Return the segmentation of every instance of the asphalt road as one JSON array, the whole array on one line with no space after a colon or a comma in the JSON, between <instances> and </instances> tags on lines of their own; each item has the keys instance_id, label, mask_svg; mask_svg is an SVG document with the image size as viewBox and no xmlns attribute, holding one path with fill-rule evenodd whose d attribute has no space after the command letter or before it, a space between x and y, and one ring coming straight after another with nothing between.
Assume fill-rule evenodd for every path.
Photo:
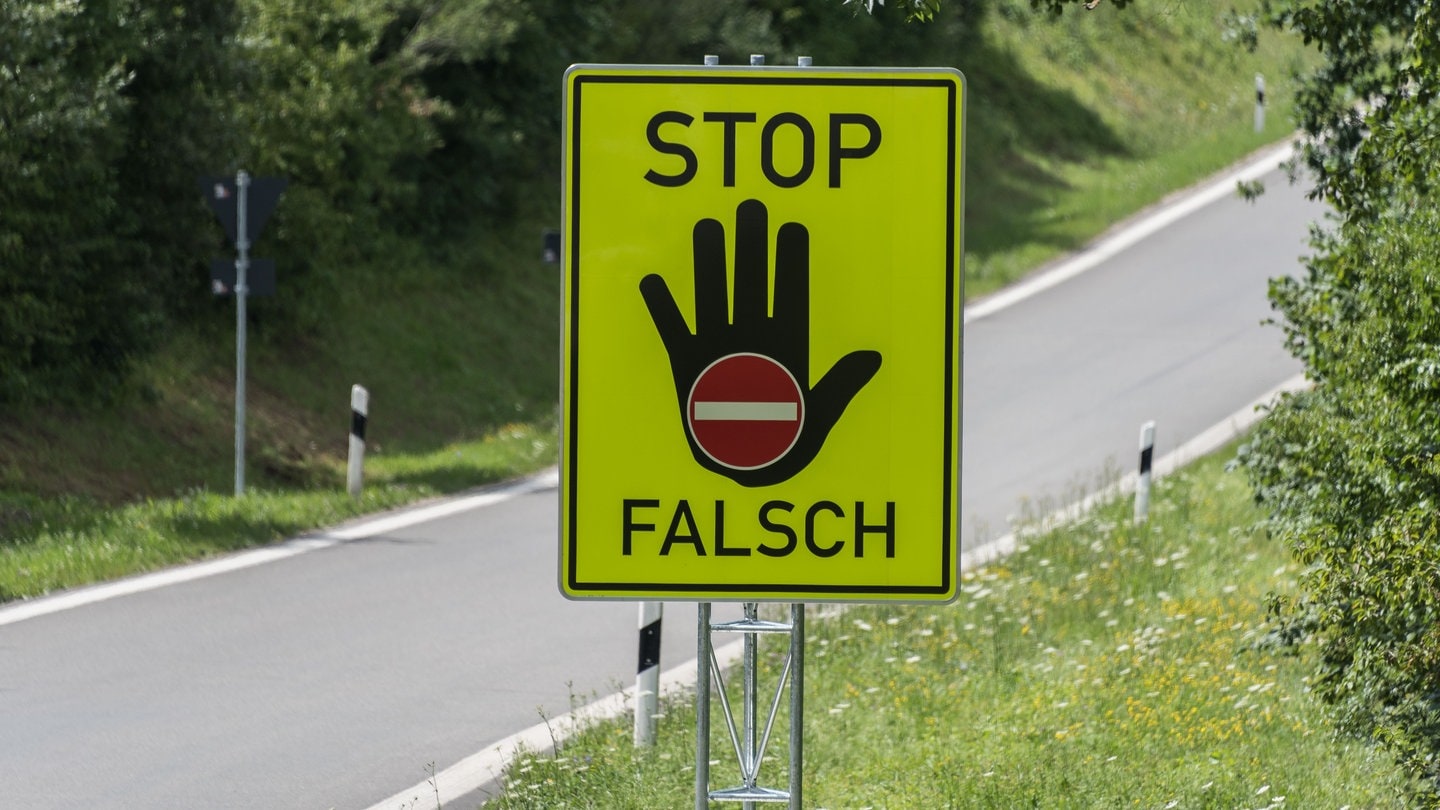
<instances>
[{"instance_id":1,"label":"asphalt road","mask_svg":"<svg viewBox=\"0 0 1440 810\"><path fill-rule=\"evenodd\" d=\"M0 804L8 808L365 808L531 724L633 682L636 655L634 603L572 603L560 597L556 583L556 497L542 479L487 506L415 523L396 520L375 533L336 534L312 550L226 571L109 598L110 591L91 592L74 608L57 602L0 609ZM967 546L1003 534L1022 505L1056 506L1102 481L1106 469L1133 467L1139 425L1150 418L1159 422L1159 452L1176 446L1297 372L1275 327L1263 327L1267 278L1297 270L1307 228L1320 212L1277 173L1267 177L1268 192L1252 206L1228 195L1129 247L1094 269L966 325L965 351L963 511ZM664 667L694 657L693 605L666 607Z\"/></svg>"},{"instance_id":2,"label":"asphalt road","mask_svg":"<svg viewBox=\"0 0 1440 810\"><path fill-rule=\"evenodd\" d=\"M1301 371L1300 364L1283 350L1281 327L1261 325L1273 315L1266 294L1269 278L1302 272L1310 223L1321 220L1323 209L1275 170L1264 177L1266 192L1252 205L1229 193L1115 254L1098 267L993 315L968 322L965 332L963 486L964 541L970 546L1009 532L1012 518L1044 515L1097 489L1117 472L1132 472L1137 465L1140 426L1149 419L1157 422L1156 457L1167 453Z\"/></svg>"}]
</instances>

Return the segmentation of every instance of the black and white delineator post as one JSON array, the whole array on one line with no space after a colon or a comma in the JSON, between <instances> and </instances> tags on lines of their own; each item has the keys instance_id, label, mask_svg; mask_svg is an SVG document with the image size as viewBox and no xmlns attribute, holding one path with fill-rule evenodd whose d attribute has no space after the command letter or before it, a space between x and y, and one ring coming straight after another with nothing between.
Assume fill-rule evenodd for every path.
<instances>
[{"instance_id":1,"label":"black and white delineator post","mask_svg":"<svg viewBox=\"0 0 1440 810\"><path fill-rule=\"evenodd\" d=\"M1265 82L1262 74L1256 74L1255 79L1256 102L1254 116L1254 130L1257 134L1263 131L1265 124Z\"/></svg>"},{"instance_id":2,"label":"black and white delineator post","mask_svg":"<svg viewBox=\"0 0 1440 810\"><path fill-rule=\"evenodd\" d=\"M1134 521L1136 525L1145 523L1148 518L1148 513L1152 476L1153 452L1155 440L1155 421L1145 422L1141 429L1139 440L1139 468L1134 507Z\"/></svg>"},{"instance_id":3,"label":"black and white delineator post","mask_svg":"<svg viewBox=\"0 0 1440 810\"><path fill-rule=\"evenodd\" d=\"M349 438L347 476L347 492L354 498L360 498L363 480L363 468L365 449L365 437L368 419L368 391L362 385L352 385L351 398L351 425Z\"/></svg>"},{"instance_id":4,"label":"black and white delineator post","mask_svg":"<svg viewBox=\"0 0 1440 810\"><path fill-rule=\"evenodd\" d=\"M638 621L638 655L634 725L634 746L647 747L654 744L658 707L661 637L663 606L661 602L646 601L640 603Z\"/></svg>"},{"instance_id":5,"label":"black and white delineator post","mask_svg":"<svg viewBox=\"0 0 1440 810\"><path fill-rule=\"evenodd\" d=\"M288 182L285 178L271 177L252 178L244 169L238 171L233 179L221 177L200 177L199 183L208 203L216 214L236 248L233 291L236 301L236 398L235 425L235 495L240 497L244 493L246 348L247 300L252 293L250 274L252 263L249 253L253 240L263 228ZM264 283L265 293L273 290L273 263L257 260L266 272ZM219 277L212 266L212 287L219 295L227 292L225 281L229 279Z\"/></svg>"}]
</instances>

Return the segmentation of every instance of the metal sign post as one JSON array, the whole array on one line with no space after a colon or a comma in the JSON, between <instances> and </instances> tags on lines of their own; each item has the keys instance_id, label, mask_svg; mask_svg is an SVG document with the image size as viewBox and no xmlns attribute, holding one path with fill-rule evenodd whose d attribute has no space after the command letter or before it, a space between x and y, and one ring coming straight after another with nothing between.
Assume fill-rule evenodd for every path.
<instances>
[{"instance_id":1,"label":"metal sign post","mask_svg":"<svg viewBox=\"0 0 1440 810\"><path fill-rule=\"evenodd\" d=\"M754 810L756 802L786 803L790 810L802 808L803 753L804 661L804 603L791 604L791 624L759 620L757 602L744 603L744 620L716 624L711 621L712 605L707 602L698 605L696 786L695 809L707 810L710 800L740 802L743 810ZM711 791L709 775L712 679L716 682L728 730L740 770L742 785ZM760 770L787 679L790 691L788 791L759 786ZM757 742L759 704L758 649L761 634L789 633L789 650L770 705L766 725ZM723 676L714 653L713 634L718 631L743 633L742 721L738 734ZM751 66L763 66L764 55L751 55ZM719 65L718 56L706 55L704 62L707 66ZM799 57L800 67L811 67L811 57Z\"/></svg>"},{"instance_id":2,"label":"metal sign post","mask_svg":"<svg viewBox=\"0 0 1440 810\"><path fill-rule=\"evenodd\" d=\"M236 247L237 255L233 263L234 274L233 281L228 274L229 261L218 259L211 263L212 289L218 296L233 292L236 298L236 388L234 492L237 497L243 495L244 487L247 314L247 298L252 295L268 295L274 292L274 262L266 259L251 260L249 253L253 240L262 230L288 183L287 179L275 177L252 177L242 168L233 178L206 176L199 177L199 187Z\"/></svg>"},{"instance_id":3,"label":"metal sign post","mask_svg":"<svg viewBox=\"0 0 1440 810\"><path fill-rule=\"evenodd\" d=\"M244 492L245 429L247 313L249 254L250 243L247 218L250 177L246 171L240 170L236 176L236 195L237 199L236 220L236 246L237 250L235 295L236 299L236 376L234 493L236 497L242 496Z\"/></svg>"},{"instance_id":4,"label":"metal sign post","mask_svg":"<svg viewBox=\"0 0 1440 810\"><path fill-rule=\"evenodd\" d=\"M567 598L698 602L696 809L718 802L802 805L804 603L808 602L950 602L958 596L962 315L964 79L952 68L767 67L758 55L746 66L573 65L565 74L562 358L559 586ZM710 790L711 706L717 693L739 767L739 785ZM761 765L789 687L790 767L788 790L762 784ZM760 686L758 649L763 636L789 633L790 650L766 711ZM711 641L714 633L740 633L745 646L738 707L733 705ZM711 621L714 600L743 604L740 621ZM759 619L761 602L790 604L789 623Z\"/></svg>"},{"instance_id":5,"label":"metal sign post","mask_svg":"<svg viewBox=\"0 0 1440 810\"><path fill-rule=\"evenodd\" d=\"M791 604L791 621L787 623L759 619L757 603L744 603L744 619L713 624L710 603L701 603L698 608L697 681L696 810L707 810L710 801L741 802L743 810L754 810L755 803L786 803L791 810L800 810L802 803L804 676L804 604ZM739 764L741 785L711 791L709 774L712 694L718 694L732 746ZM787 683L789 688L789 777L787 790L760 786L760 770ZM759 724L758 646L761 635L788 633L789 647L783 668L777 680L763 729ZM744 637L741 720L737 728L725 681L714 652L713 634L717 632L743 633Z\"/></svg>"}]
</instances>

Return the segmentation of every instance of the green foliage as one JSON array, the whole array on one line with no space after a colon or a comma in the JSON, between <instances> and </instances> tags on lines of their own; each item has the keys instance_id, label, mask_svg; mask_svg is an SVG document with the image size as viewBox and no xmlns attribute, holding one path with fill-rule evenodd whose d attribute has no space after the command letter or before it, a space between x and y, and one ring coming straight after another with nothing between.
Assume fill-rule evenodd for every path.
<instances>
[{"instance_id":1,"label":"green foliage","mask_svg":"<svg viewBox=\"0 0 1440 810\"><path fill-rule=\"evenodd\" d=\"M0 490L0 603L37 596L262 545L362 516L520 476L554 463L557 450L554 424L512 425L478 440L444 446L430 454L393 457L373 452L366 462L364 487L360 499L352 498L342 486L347 474L339 461L318 473L331 485L306 489L250 488L243 499L196 487L169 497L149 498L120 507L77 496L43 499Z\"/></svg>"},{"instance_id":2,"label":"green foliage","mask_svg":"<svg viewBox=\"0 0 1440 810\"><path fill-rule=\"evenodd\" d=\"M118 211L118 185L111 166L124 147L119 125L126 113L125 87L133 78L115 58L123 19L89 13L75 3L5 0L0 3L0 213L0 398L24 395L67 375L72 383L77 368L106 359L88 315L105 306L105 281L90 272L117 245L107 232Z\"/></svg>"},{"instance_id":3,"label":"green foliage","mask_svg":"<svg viewBox=\"0 0 1440 810\"><path fill-rule=\"evenodd\" d=\"M807 54L823 65L956 64L958 56L1004 62L1014 57L988 49L978 32L992 7L1013 15L1024 2L900 0L890 3L677 0L665 3L468 0L172 0L163 4L139 0L0 0L0 166L5 172L0 229L0 399L51 403L126 384L132 364L175 329L217 334L230 301L212 299L207 290L207 262L231 251L193 185L201 174L284 175L291 184L254 254L278 262L280 295L252 302L253 340L294 351L315 349L312 340L364 266L399 268L431 260L458 270L476 238L556 215L562 71L574 62L698 64L706 53L736 65L758 52L781 65ZM1061 135L1073 117L1050 115L1065 95L1001 66L972 88L982 104L987 94L1044 101L1013 121L998 118L990 138L1044 150L1061 143L1068 159L1089 154L1071 147L1096 142L1113 151L1113 136L1090 115L1088 135ZM983 175L1013 170L986 163L972 179L977 190L998 181ZM988 147L983 128L976 128L976 144Z\"/></svg>"},{"instance_id":4,"label":"green foliage","mask_svg":"<svg viewBox=\"0 0 1440 810\"><path fill-rule=\"evenodd\" d=\"M1285 317L1288 343L1305 360L1316 387L1283 401L1259 428L1245 459L1260 500L1271 510L1273 530L1289 542L1306 569L1303 598L1276 603L1290 621L1289 638L1309 632L1323 651L1316 691L1334 702L1347 729L1374 735L1394 747L1415 773L1428 777L1429 801L1440 800L1436 755L1440 750L1440 695L1434 683L1440 613L1440 555L1434 514L1440 503L1440 413L1440 278L1440 210L1414 197L1406 219L1348 220L1336 234L1316 240L1322 251L1304 279L1277 279L1271 296Z\"/></svg>"},{"instance_id":5,"label":"green foliage","mask_svg":"<svg viewBox=\"0 0 1440 810\"><path fill-rule=\"evenodd\" d=\"M481 231L555 207L549 195L537 203L532 191L558 175L560 74L571 61L695 62L708 51L736 61L756 47L777 47L770 8L692 1L660 4L536 2L381 0L175 0L165 3L0 0L0 207L0 400L66 400L123 383L133 360L151 349L161 332L214 320L205 269L210 258L230 251L195 191L195 177L238 170L286 176L291 186L255 253L278 261L282 294L252 306L257 339L302 344L333 308L357 265L415 260L406 242L421 235L441 262Z\"/></svg>"},{"instance_id":6,"label":"green foliage","mask_svg":"<svg viewBox=\"0 0 1440 810\"><path fill-rule=\"evenodd\" d=\"M418 80L419 62L404 51L388 48L395 16L388 3L377 0L363 2L291 0L246 0L242 33L243 83L233 100L235 127L243 136L238 152L223 165L228 172L242 167L254 174L288 177L289 187L255 254L276 259L281 294L260 303L262 324L290 340L311 332L333 309L340 288L360 261L392 252L396 234L403 232L420 193L416 184L397 168L425 158L440 142L432 119L438 112Z\"/></svg>"},{"instance_id":7,"label":"green foliage","mask_svg":"<svg viewBox=\"0 0 1440 810\"><path fill-rule=\"evenodd\" d=\"M900 4L904 9L908 20L914 20L927 21L932 20L941 9L942 5L941 0L903 0ZM874 14L877 2L881 7L885 6L885 0L843 0L846 5L858 6L863 5L868 13ZM975 5L974 1L969 5Z\"/></svg>"},{"instance_id":8,"label":"green foliage","mask_svg":"<svg viewBox=\"0 0 1440 810\"><path fill-rule=\"evenodd\" d=\"M1298 125L1309 137L1302 145L1303 161L1317 176L1317 192L1349 215L1377 216L1387 193L1376 184L1387 171L1382 162L1362 156L1370 133L1384 135L1386 130L1406 131L1416 122L1414 103L1427 101L1434 95L1433 81L1423 79L1433 71L1437 54L1434 38L1435 12L1426 0L1376 0L1372 2L1332 2L1328 0L1269 0L1266 9L1269 24L1295 33L1319 51L1324 60L1303 78L1296 102Z\"/></svg>"},{"instance_id":9,"label":"green foliage","mask_svg":"<svg viewBox=\"0 0 1440 810\"><path fill-rule=\"evenodd\" d=\"M1434 514L1440 494L1440 417L1440 294L1434 269L1440 262L1440 208L1433 200L1440 130L1434 104L1440 83L1440 16L1425 0L1386 0L1362 3L1327 0L1266 0L1261 16L1271 27L1297 34L1320 53L1320 62L1300 79L1295 111L1302 131L1301 162L1315 174L1317 191L1338 211L1337 228L1313 233L1314 255L1303 278L1277 277L1270 290L1291 351L1304 361L1314 388L1281 401L1261 427L1243 455L1259 500L1271 511L1269 524L1306 566L1300 598L1274 597L1273 607L1285 621L1272 637L1289 643L1307 637L1321 646L1317 691L1334 705L1345 729L1373 736L1393 749L1412 775L1423 778L1415 792L1428 805L1440 804L1440 693L1434 678L1439 660L1440 558ZM1250 18L1230 12L1226 39L1249 48L1258 40ZM1033 5L1058 13L1075 0L1033 0Z\"/></svg>"},{"instance_id":10,"label":"green foliage","mask_svg":"<svg viewBox=\"0 0 1440 810\"><path fill-rule=\"evenodd\" d=\"M235 80L236 56L233 42L240 17L234 0L170 0L164 4L134 0L124 3L85 3L86 8L129 7L132 18L123 24L136 35L114 59L132 77L123 90L127 114L120 123L125 146L111 168L117 185L114 236L122 243L115 253L105 256L90 271L131 296L111 317L154 337L178 319L195 313L209 285L205 265L216 245L211 213L197 202L196 177L216 170L226 155L234 152L236 136L230 119L228 89ZM150 339L133 347L119 347L126 351L150 349Z\"/></svg>"},{"instance_id":11,"label":"green foliage","mask_svg":"<svg viewBox=\"0 0 1440 810\"><path fill-rule=\"evenodd\" d=\"M1038 10L1044 10L1055 15L1061 14L1068 6L1082 4L1089 10L1093 10L1099 7L1100 0L1030 0L1031 6ZM1132 0L1109 0L1108 5L1124 9Z\"/></svg>"},{"instance_id":12,"label":"green foliage","mask_svg":"<svg viewBox=\"0 0 1440 810\"><path fill-rule=\"evenodd\" d=\"M172 2L161 8L148 3L5 0L0 5L0 196L0 363L0 400L67 398L108 389L120 380L134 356L150 347L182 299L186 277L204 240L194 196L194 176L216 153L223 129L214 92L225 83L233 15L226 2Z\"/></svg>"},{"instance_id":13,"label":"green foliage","mask_svg":"<svg viewBox=\"0 0 1440 810\"><path fill-rule=\"evenodd\" d=\"M795 56L811 55L819 65L882 65L925 66L963 64L958 55L972 53L980 47L979 30L992 5L991 1L938 3L906 2L893 7L875 5L864 15L854 14L855 5L823 4L797 4L783 0L752 0L755 6L767 9L780 42L780 61L793 65Z\"/></svg>"},{"instance_id":14,"label":"green foliage","mask_svg":"<svg viewBox=\"0 0 1440 810\"><path fill-rule=\"evenodd\" d=\"M1318 189L1339 213L1334 228L1314 234L1315 253L1303 278L1276 278L1270 291L1292 353L1304 360L1313 388L1282 401L1261 426L1243 459L1275 532L1307 567L1302 597L1274 601L1288 623L1280 639L1312 638L1322 649L1316 691L1333 703L1345 727L1381 740L1398 754L1412 774L1423 777L1422 800L1440 804L1440 693L1435 682L1440 646L1435 628L1440 617L1440 552L1435 514L1440 499L1440 297L1440 208L1434 201L1437 132L1433 101L1440 70L1432 5L1418 2L1342 3L1283 2L1270 7L1272 23L1298 32L1321 51L1325 63L1307 78L1300 95L1300 121L1309 136L1304 160L1319 178Z\"/></svg>"},{"instance_id":15,"label":"green foliage","mask_svg":"<svg viewBox=\"0 0 1440 810\"><path fill-rule=\"evenodd\" d=\"M968 75L967 198L966 261L967 293L980 296L1089 238L1111 223L1274 139L1282 129L1252 134L1243 90L1260 64L1272 76L1289 56L1268 36L1255 55L1216 46L1216 16L1193 5L1052 17L1034 13L1027 0L946 3L929 23L910 22L907 3L876 4L872 14L839 2L677 0L667 3L458 0L359 0L355 3L239 0L206 4L73 1L3 6L15 21L0 37L47 25L84 45L31 51L28 84L0 86L8 104L56 110L64 105L33 89L43 64L58 77L54 95L86 86L74 77L114 75L108 94L63 129L50 112L46 132L0 129L0 154L23 156L59 176L86 174L84 182L32 185L33 173L0 185L7 253L0 260L0 344L7 352L0 399L11 421L0 433L0 484L35 492L85 492L116 500L227 482L233 301L209 295L206 263L233 252L193 184L196 174L284 174L292 182L252 255L277 260L279 293L250 301L250 421L258 476L327 459L332 394L358 380L370 385L407 441L423 449L544 412L556 395L553 272L535 256L539 232L557 221L561 71L574 61L697 64L709 52L734 65L760 52L775 66L809 54L820 64L956 65ZM112 387L115 401L85 408L87 387ZM180 442L184 453L159 454L149 448ZM1288 92L1276 81L1277 111Z\"/></svg>"}]
</instances>

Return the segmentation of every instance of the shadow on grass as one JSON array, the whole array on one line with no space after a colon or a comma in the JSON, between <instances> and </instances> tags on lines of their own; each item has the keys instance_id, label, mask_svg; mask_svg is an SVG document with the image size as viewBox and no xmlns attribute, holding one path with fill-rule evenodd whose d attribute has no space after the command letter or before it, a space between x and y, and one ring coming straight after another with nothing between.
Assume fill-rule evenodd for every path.
<instances>
[{"instance_id":1,"label":"shadow on grass","mask_svg":"<svg viewBox=\"0 0 1440 810\"><path fill-rule=\"evenodd\" d=\"M358 545L416 546L433 546L439 544L434 540L425 538L409 537L403 537L387 534L376 534L346 540L339 545L325 549L320 553L334 552L343 546Z\"/></svg>"},{"instance_id":2,"label":"shadow on grass","mask_svg":"<svg viewBox=\"0 0 1440 810\"><path fill-rule=\"evenodd\" d=\"M1033 244L1062 250L1076 246L1074 238L1049 226L1044 215L1068 183L1045 165L1084 163L1131 154L1126 144L1094 108L1069 91L1046 84L1015 53L993 40L991 19L994 14L1030 27L1034 35L1054 39L1082 52L1075 62L1079 74L1100 73L1095 51L1106 46L1092 34L1071 33L1068 27L1051 25L1024 0L968 0L944 3L932 22L906 22L903 4L875 5L869 14L857 14L853 6L838 4L809 6L791 22L780 22L777 31L798 36L795 45L802 44L826 64L934 67L954 64L966 77L965 146L966 250L981 259ZM825 21L807 29L805 20Z\"/></svg>"},{"instance_id":3,"label":"shadow on grass","mask_svg":"<svg viewBox=\"0 0 1440 810\"><path fill-rule=\"evenodd\" d=\"M1103 158L1129 156L1132 152L1101 117L1069 92L1046 86L1027 73L1011 53L982 42L966 59L970 110L967 115L966 250L982 258L1027 245L1045 245L1062 250L1077 247L1074 238L1051 229L1040 215L1051 206L1055 193L1069 188L1066 181L1028 156L1041 154L1059 163L1083 163Z\"/></svg>"},{"instance_id":4,"label":"shadow on grass","mask_svg":"<svg viewBox=\"0 0 1440 810\"><path fill-rule=\"evenodd\" d=\"M69 496L54 498L45 498L35 495L0 491L0 549L21 547L42 533L57 532L85 533L93 529L106 517L105 509L100 503L84 498Z\"/></svg>"},{"instance_id":5,"label":"shadow on grass","mask_svg":"<svg viewBox=\"0 0 1440 810\"><path fill-rule=\"evenodd\" d=\"M435 466L426 469L392 474L386 477L385 483L432 491L437 495L458 493L470 489L500 483L514 476L514 469L501 463L489 464L477 464L471 460L450 465Z\"/></svg>"},{"instance_id":6,"label":"shadow on grass","mask_svg":"<svg viewBox=\"0 0 1440 810\"><path fill-rule=\"evenodd\" d=\"M229 497L208 494L181 500L154 517L155 529L159 535L176 538L194 556L243 550L265 545L297 536L313 530L319 519L320 525L338 522L350 516L340 503L317 516L313 509L293 510L267 504L256 505L257 498L243 504L227 503Z\"/></svg>"}]
</instances>

